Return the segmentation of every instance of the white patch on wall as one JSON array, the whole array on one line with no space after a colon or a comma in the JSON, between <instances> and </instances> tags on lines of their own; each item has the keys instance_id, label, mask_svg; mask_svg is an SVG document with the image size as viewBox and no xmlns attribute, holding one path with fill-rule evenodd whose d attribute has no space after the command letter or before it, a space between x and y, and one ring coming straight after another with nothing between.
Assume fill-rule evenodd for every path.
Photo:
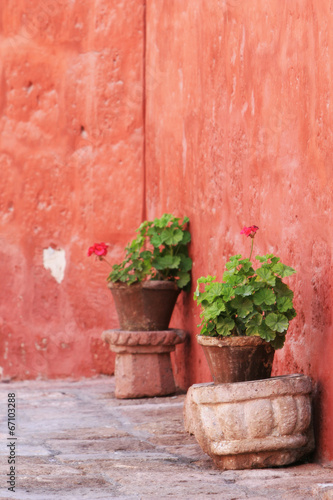
<instances>
[{"instance_id":1,"label":"white patch on wall","mask_svg":"<svg viewBox=\"0 0 333 500\"><path fill-rule=\"evenodd\" d=\"M55 279L60 284L64 278L65 269L66 265L65 251L61 249L57 250L50 247L43 250L43 264L45 269L50 270L51 274Z\"/></svg>"}]
</instances>

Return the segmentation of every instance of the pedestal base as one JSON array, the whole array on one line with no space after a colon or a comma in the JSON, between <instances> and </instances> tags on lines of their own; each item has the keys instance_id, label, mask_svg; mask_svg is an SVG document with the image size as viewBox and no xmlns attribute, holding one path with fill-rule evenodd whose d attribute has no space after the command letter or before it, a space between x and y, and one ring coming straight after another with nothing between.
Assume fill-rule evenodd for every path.
<instances>
[{"instance_id":1,"label":"pedestal base","mask_svg":"<svg viewBox=\"0 0 333 500\"><path fill-rule=\"evenodd\" d=\"M171 364L170 352L175 351L175 345L185 341L186 334L184 331L175 329L160 331L141 331L141 332L117 330L110 330L103 332L102 337L110 346L111 351L116 352L115 376L116 382L116 389L115 394L117 398L136 398L162 396L168 395L174 393L176 389Z\"/></svg>"},{"instance_id":2,"label":"pedestal base","mask_svg":"<svg viewBox=\"0 0 333 500\"><path fill-rule=\"evenodd\" d=\"M213 459L217 467L223 469L236 469L259 468L286 465L299 460L314 449L314 441L311 417L311 379L303 375L288 375L264 380L215 385L211 384L198 384L191 387L187 393L184 410L185 427L188 432L194 435L202 449Z\"/></svg>"}]
</instances>

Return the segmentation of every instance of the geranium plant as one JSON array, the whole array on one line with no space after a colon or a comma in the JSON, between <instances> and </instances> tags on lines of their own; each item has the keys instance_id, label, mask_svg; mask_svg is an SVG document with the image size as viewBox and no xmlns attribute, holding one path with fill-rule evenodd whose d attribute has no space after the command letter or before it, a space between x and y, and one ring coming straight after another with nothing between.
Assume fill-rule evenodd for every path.
<instances>
[{"instance_id":1,"label":"geranium plant","mask_svg":"<svg viewBox=\"0 0 333 500\"><path fill-rule=\"evenodd\" d=\"M152 221L144 221L137 230L138 235L125 248L125 259L119 264L114 264L107 280L115 283L121 282L129 285L147 280L165 280L174 281L180 289L190 289L192 261L188 253L188 245L191 240L191 236L187 228L189 221L188 217L184 217L182 221L171 214L164 214L161 218L157 218ZM101 260L105 260L108 245L101 243L89 248L88 255L94 254Z\"/></svg>"},{"instance_id":2,"label":"geranium plant","mask_svg":"<svg viewBox=\"0 0 333 500\"><path fill-rule=\"evenodd\" d=\"M96 243L88 249L88 256L94 255L98 257L101 260L106 260L103 258L107 255L108 247L110 245L108 245L103 242L101 243Z\"/></svg>"},{"instance_id":3,"label":"geranium plant","mask_svg":"<svg viewBox=\"0 0 333 500\"><path fill-rule=\"evenodd\" d=\"M251 238L251 247L250 258L244 258L240 255L232 256L227 263L222 282L217 282L215 276L202 277L198 279L194 298L202 309L201 316L202 322L197 326L201 327L200 335L213 336L258 336L270 343L276 349L283 347L289 323L296 315L293 303L293 293L283 279L297 272L292 268L283 264L277 256L270 254L255 257L260 265L255 270L251 261L254 238L259 228L255 226L242 228L241 233Z\"/></svg>"}]
</instances>

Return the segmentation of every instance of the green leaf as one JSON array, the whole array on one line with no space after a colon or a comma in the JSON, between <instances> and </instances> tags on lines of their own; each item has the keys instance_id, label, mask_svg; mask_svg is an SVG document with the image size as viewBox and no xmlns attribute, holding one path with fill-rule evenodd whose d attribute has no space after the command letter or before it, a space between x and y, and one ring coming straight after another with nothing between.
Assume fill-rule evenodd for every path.
<instances>
[{"instance_id":1,"label":"green leaf","mask_svg":"<svg viewBox=\"0 0 333 500\"><path fill-rule=\"evenodd\" d=\"M140 258L144 259L145 260L151 260L152 256L152 252L148 251L144 251L140 253Z\"/></svg>"},{"instance_id":2,"label":"green leaf","mask_svg":"<svg viewBox=\"0 0 333 500\"><path fill-rule=\"evenodd\" d=\"M277 294L281 297L289 297L292 299L294 295L293 291L284 283L282 281L279 277L278 279L277 277L276 282L274 289Z\"/></svg>"},{"instance_id":3,"label":"green leaf","mask_svg":"<svg viewBox=\"0 0 333 500\"><path fill-rule=\"evenodd\" d=\"M184 231L183 233L183 237L181 241L182 245L188 245L186 244L190 243L191 239L191 235L189 231Z\"/></svg>"},{"instance_id":4,"label":"green leaf","mask_svg":"<svg viewBox=\"0 0 333 500\"><path fill-rule=\"evenodd\" d=\"M141 233L145 233L147 227L151 225L151 222L149 221L145 221L141 223L139 227L136 231L137 232Z\"/></svg>"},{"instance_id":5,"label":"green leaf","mask_svg":"<svg viewBox=\"0 0 333 500\"><path fill-rule=\"evenodd\" d=\"M213 276L209 275L206 277L202 277L197 280L198 285L199 284L204 283L210 283L214 281L215 279L216 281L216 276Z\"/></svg>"},{"instance_id":6,"label":"green leaf","mask_svg":"<svg viewBox=\"0 0 333 500\"><path fill-rule=\"evenodd\" d=\"M290 276L296 272L293 268L285 265L280 262L279 262L272 267L272 271L276 273L283 278L289 276Z\"/></svg>"},{"instance_id":7,"label":"green leaf","mask_svg":"<svg viewBox=\"0 0 333 500\"><path fill-rule=\"evenodd\" d=\"M183 288L190 282L191 276L189 272L184 272L182 271L176 274L180 277L179 278L177 281L177 284L179 288Z\"/></svg>"},{"instance_id":8,"label":"green leaf","mask_svg":"<svg viewBox=\"0 0 333 500\"><path fill-rule=\"evenodd\" d=\"M181 271L187 272L191 270L192 268L192 259L183 255L181 255L180 258L180 267Z\"/></svg>"},{"instance_id":9,"label":"green leaf","mask_svg":"<svg viewBox=\"0 0 333 500\"><path fill-rule=\"evenodd\" d=\"M259 328L259 333L260 337L268 342L273 340L276 338L276 334L273 330L263 323L261 324Z\"/></svg>"},{"instance_id":10,"label":"green leaf","mask_svg":"<svg viewBox=\"0 0 333 500\"><path fill-rule=\"evenodd\" d=\"M257 275L265 282L272 286L274 286L276 282L276 278L275 277L269 269L265 267L261 267L257 269Z\"/></svg>"},{"instance_id":11,"label":"green leaf","mask_svg":"<svg viewBox=\"0 0 333 500\"><path fill-rule=\"evenodd\" d=\"M204 318L207 321L217 319L217 318L221 313L221 312L225 311L225 306L222 299L218 299L212 304L207 307L204 308L200 316Z\"/></svg>"},{"instance_id":12,"label":"green leaf","mask_svg":"<svg viewBox=\"0 0 333 500\"><path fill-rule=\"evenodd\" d=\"M277 298L277 305L279 312L285 312L293 308L293 302L291 298L290 297L282 296L283 297L279 296Z\"/></svg>"},{"instance_id":13,"label":"green leaf","mask_svg":"<svg viewBox=\"0 0 333 500\"><path fill-rule=\"evenodd\" d=\"M180 261L180 257L176 256L168 255L167 255L160 257L156 258L154 262L154 266L157 270L170 269L176 269L179 267Z\"/></svg>"},{"instance_id":14,"label":"green leaf","mask_svg":"<svg viewBox=\"0 0 333 500\"><path fill-rule=\"evenodd\" d=\"M248 325L246 331L246 335L249 336L253 336L255 335L260 336L260 333L259 328L262 323L262 315L258 314L255 314L252 319L248 322Z\"/></svg>"},{"instance_id":15,"label":"green leaf","mask_svg":"<svg viewBox=\"0 0 333 500\"><path fill-rule=\"evenodd\" d=\"M292 275L296 273L296 270L289 266L286 266L285 264L284 268L284 272L282 277L287 277Z\"/></svg>"},{"instance_id":16,"label":"green leaf","mask_svg":"<svg viewBox=\"0 0 333 500\"><path fill-rule=\"evenodd\" d=\"M260 305L264 304L268 305L272 305L275 303L276 299L274 292L271 289L267 288L262 288L254 294L253 299L253 300L256 305Z\"/></svg>"},{"instance_id":17,"label":"green leaf","mask_svg":"<svg viewBox=\"0 0 333 500\"><path fill-rule=\"evenodd\" d=\"M243 283L244 279L244 277L236 274L235 275L233 271L225 271L223 275L223 279L226 283L231 285L233 286L238 285Z\"/></svg>"},{"instance_id":18,"label":"green leaf","mask_svg":"<svg viewBox=\"0 0 333 500\"><path fill-rule=\"evenodd\" d=\"M209 333L207 329L206 325L198 324L197 327L201 327L202 326L200 333L201 335L205 335L205 336L209 335Z\"/></svg>"},{"instance_id":19,"label":"green leaf","mask_svg":"<svg viewBox=\"0 0 333 500\"><path fill-rule=\"evenodd\" d=\"M183 238L183 234L182 230L177 228L173 229L169 227L165 229L161 235L162 244L171 245L177 245Z\"/></svg>"},{"instance_id":20,"label":"green leaf","mask_svg":"<svg viewBox=\"0 0 333 500\"><path fill-rule=\"evenodd\" d=\"M247 329L246 330L246 336L260 336L259 328L258 325L248 325Z\"/></svg>"},{"instance_id":21,"label":"green leaf","mask_svg":"<svg viewBox=\"0 0 333 500\"><path fill-rule=\"evenodd\" d=\"M208 302L212 302L218 297L222 295L223 291L223 284L221 283L213 283L208 287L206 289L206 294L205 298Z\"/></svg>"},{"instance_id":22,"label":"green leaf","mask_svg":"<svg viewBox=\"0 0 333 500\"><path fill-rule=\"evenodd\" d=\"M230 301L231 298L235 296L235 290L232 285L227 284L223 283L223 287L222 292L225 303L226 302Z\"/></svg>"},{"instance_id":23,"label":"green leaf","mask_svg":"<svg viewBox=\"0 0 333 500\"><path fill-rule=\"evenodd\" d=\"M270 253L263 256L258 256L255 258L262 262L268 262L270 260L274 263L278 262L280 259L279 257L275 257L274 254Z\"/></svg>"},{"instance_id":24,"label":"green leaf","mask_svg":"<svg viewBox=\"0 0 333 500\"><path fill-rule=\"evenodd\" d=\"M262 281L256 281L256 278L251 278L249 281L253 289L253 292L255 292L259 290L267 287L266 283Z\"/></svg>"},{"instance_id":25,"label":"green leaf","mask_svg":"<svg viewBox=\"0 0 333 500\"><path fill-rule=\"evenodd\" d=\"M243 296L243 297L252 295L253 289L251 285L244 285L234 289L234 294Z\"/></svg>"},{"instance_id":26,"label":"green leaf","mask_svg":"<svg viewBox=\"0 0 333 500\"><path fill-rule=\"evenodd\" d=\"M268 260L267 256L266 255L264 256L259 256L259 255L255 257L255 259L263 263L263 262L267 262Z\"/></svg>"},{"instance_id":27,"label":"green leaf","mask_svg":"<svg viewBox=\"0 0 333 500\"><path fill-rule=\"evenodd\" d=\"M253 303L250 299L246 298L238 297L237 297L231 301L232 308L233 306L237 311L238 316L242 318L245 318L249 313L253 311Z\"/></svg>"},{"instance_id":28,"label":"green leaf","mask_svg":"<svg viewBox=\"0 0 333 500\"><path fill-rule=\"evenodd\" d=\"M265 319L265 324L274 331L277 332L281 332L281 333L288 329L289 323L287 318L285 315L281 314L270 313Z\"/></svg>"},{"instance_id":29,"label":"green leaf","mask_svg":"<svg viewBox=\"0 0 333 500\"><path fill-rule=\"evenodd\" d=\"M283 263L279 262L272 266L272 271L277 274L281 276L282 276L283 270L284 272L284 267Z\"/></svg>"},{"instance_id":30,"label":"green leaf","mask_svg":"<svg viewBox=\"0 0 333 500\"><path fill-rule=\"evenodd\" d=\"M282 348L285 342L285 335L276 335L275 339L270 342L273 348L277 350Z\"/></svg>"},{"instance_id":31,"label":"green leaf","mask_svg":"<svg viewBox=\"0 0 333 500\"><path fill-rule=\"evenodd\" d=\"M206 327L208 332L213 332L215 329L215 323L212 321L206 323Z\"/></svg>"},{"instance_id":32,"label":"green leaf","mask_svg":"<svg viewBox=\"0 0 333 500\"><path fill-rule=\"evenodd\" d=\"M231 334L231 332L235 326L235 322L232 319L228 318L220 318L216 324L216 330L219 335L227 336Z\"/></svg>"},{"instance_id":33,"label":"green leaf","mask_svg":"<svg viewBox=\"0 0 333 500\"><path fill-rule=\"evenodd\" d=\"M284 313L284 314L287 318L289 322L290 321L297 316L297 314L294 308L293 308L289 310Z\"/></svg>"},{"instance_id":34,"label":"green leaf","mask_svg":"<svg viewBox=\"0 0 333 500\"><path fill-rule=\"evenodd\" d=\"M135 252L140 250L143 247L145 240L144 236L138 235L137 238L133 239L125 248L125 249L127 253L131 252Z\"/></svg>"},{"instance_id":35,"label":"green leaf","mask_svg":"<svg viewBox=\"0 0 333 500\"><path fill-rule=\"evenodd\" d=\"M239 262L242 258L243 257L239 254L231 257L230 257L229 261L227 261L225 266L227 270L232 271L236 271L239 265Z\"/></svg>"},{"instance_id":36,"label":"green leaf","mask_svg":"<svg viewBox=\"0 0 333 500\"><path fill-rule=\"evenodd\" d=\"M249 321L249 324L256 325L258 326L262 324L263 318L262 314L255 312Z\"/></svg>"},{"instance_id":37,"label":"green leaf","mask_svg":"<svg viewBox=\"0 0 333 500\"><path fill-rule=\"evenodd\" d=\"M244 260L240 260L239 263L242 267L242 270L246 272L244 273L248 273L251 269L253 273L254 272L251 261L248 259L242 259Z\"/></svg>"},{"instance_id":38,"label":"green leaf","mask_svg":"<svg viewBox=\"0 0 333 500\"><path fill-rule=\"evenodd\" d=\"M207 292L200 292L198 285L197 287L194 294L193 300L196 300L198 304L199 304L206 300Z\"/></svg>"},{"instance_id":39,"label":"green leaf","mask_svg":"<svg viewBox=\"0 0 333 500\"><path fill-rule=\"evenodd\" d=\"M229 271L235 271L238 265L238 261L236 262L228 261L226 264L226 269Z\"/></svg>"},{"instance_id":40,"label":"green leaf","mask_svg":"<svg viewBox=\"0 0 333 500\"><path fill-rule=\"evenodd\" d=\"M239 263L239 262L242 258L242 256L241 254L237 254L230 257L229 261L227 261L226 266L227 269L237 267Z\"/></svg>"},{"instance_id":41,"label":"green leaf","mask_svg":"<svg viewBox=\"0 0 333 500\"><path fill-rule=\"evenodd\" d=\"M158 228L164 228L168 226L170 222L175 221L173 222L179 221L179 218L174 217L172 214L163 214L161 218L155 218L152 224Z\"/></svg>"},{"instance_id":42,"label":"green leaf","mask_svg":"<svg viewBox=\"0 0 333 500\"><path fill-rule=\"evenodd\" d=\"M155 234L150 238L151 245L152 244L155 248L159 248L162 244L162 240L161 235Z\"/></svg>"}]
</instances>

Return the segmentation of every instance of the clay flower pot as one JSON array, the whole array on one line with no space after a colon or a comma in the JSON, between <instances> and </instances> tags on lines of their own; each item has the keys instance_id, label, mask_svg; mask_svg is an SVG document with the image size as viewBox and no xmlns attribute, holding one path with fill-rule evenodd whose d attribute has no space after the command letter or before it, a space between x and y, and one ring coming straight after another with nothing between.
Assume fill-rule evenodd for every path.
<instances>
[{"instance_id":1,"label":"clay flower pot","mask_svg":"<svg viewBox=\"0 0 333 500\"><path fill-rule=\"evenodd\" d=\"M129 285L122 283L116 283L110 282L108 285L112 293L117 312L121 330L130 331L146 331L167 330L176 301L180 291L177 285L171 281L145 281Z\"/></svg>"},{"instance_id":2,"label":"clay flower pot","mask_svg":"<svg viewBox=\"0 0 333 500\"><path fill-rule=\"evenodd\" d=\"M202 346L215 384L241 382L254 380L265 379L270 378L275 350L269 343L257 336L211 337L207 336L197 335L197 341Z\"/></svg>"}]
</instances>

